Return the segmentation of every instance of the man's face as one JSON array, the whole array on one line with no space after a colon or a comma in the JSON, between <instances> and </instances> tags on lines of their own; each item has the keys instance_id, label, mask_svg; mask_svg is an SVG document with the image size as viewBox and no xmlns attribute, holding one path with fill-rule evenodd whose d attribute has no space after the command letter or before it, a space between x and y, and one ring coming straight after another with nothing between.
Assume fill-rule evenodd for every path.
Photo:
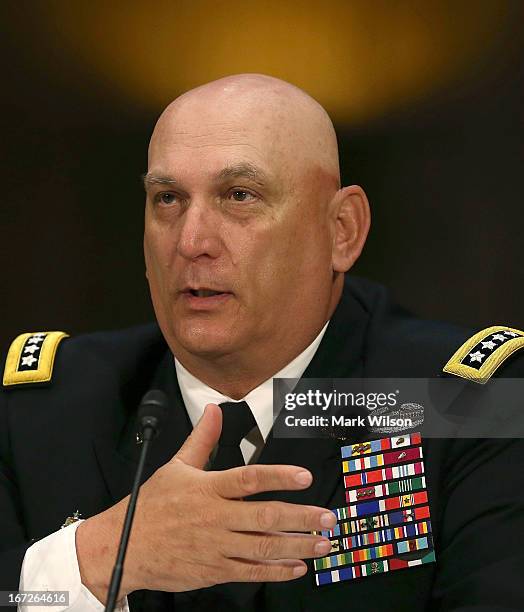
<instances>
[{"instance_id":1,"label":"man's face","mask_svg":"<svg viewBox=\"0 0 524 612\"><path fill-rule=\"evenodd\" d=\"M335 181L317 167L300 163L301 150L290 150L286 129L275 130L272 120L261 113L245 112L229 113L227 119L203 106L189 111L183 108L162 119L152 140L146 184L147 194L144 241L147 272L153 303L159 324L173 352L183 361L184 354L213 358L236 354L268 355L300 336L311 341L326 320L331 296L332 268L331 260L332 228L329 223L326 179L336 189Z\"/></svg>"}]
</instances>

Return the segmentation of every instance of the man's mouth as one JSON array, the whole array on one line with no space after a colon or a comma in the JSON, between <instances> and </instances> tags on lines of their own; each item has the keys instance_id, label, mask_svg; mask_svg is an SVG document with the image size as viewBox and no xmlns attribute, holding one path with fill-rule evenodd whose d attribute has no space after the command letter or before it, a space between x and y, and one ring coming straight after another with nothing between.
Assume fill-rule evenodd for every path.
<instances>
[{"instance_id":1,"label":"man's mouth","mask_svg":"<svg viewBox=\"0 0 524 612\"><path fill-rule=\"evenodd\" d=\"M212 297L218 295L222 295L226 293L226 292L221 291L217 291L209 289L191 289L190 288L189 293L195 297L205 298Z\"/></svg>"},{"instance_id":2,"label":"man's mouth","mask_svg":"<svg viewBox=\"0 0 524 612\"><path fill-rule=\"evenodd\" d=\"M187 306L192 310L206 311L221 307L224 304L234 295L228 291L224 291L220 289L214 289L207 287L200 287L196 288L192 287L187 287L182 291L182 295Z\"/></svg>"}]
</instances>

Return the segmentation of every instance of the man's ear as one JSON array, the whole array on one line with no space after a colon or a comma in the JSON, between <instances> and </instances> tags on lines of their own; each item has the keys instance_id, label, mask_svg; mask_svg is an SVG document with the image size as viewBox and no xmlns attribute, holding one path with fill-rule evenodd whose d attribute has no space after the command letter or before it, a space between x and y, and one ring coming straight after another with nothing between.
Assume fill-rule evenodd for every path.
<instances>
[{"instance_id":1,"label":"man's ear","mask_svg":"<svg viewBox=\"0 0 524 612\"><path fill-rule=\"evenodd\" d=\"M370 210L367 197L361 186L353 185L340 189L335 195L333 201L333 213L335 222L332 253L333 271L346 273L353 265L361 253L367 237L370 225Z\"/></svg>"},{"instance_id":2,"label":"man's ear","mask_svg":"<svg viewBox=\"0 0 524 612\"><path fill-rule=\"evenodd\" d=\"M143 243L144 262L145 266L145 276L148 281L149 281L148 262L147 246L145 233L144 232Z\"/></svg>"}]
</instances>

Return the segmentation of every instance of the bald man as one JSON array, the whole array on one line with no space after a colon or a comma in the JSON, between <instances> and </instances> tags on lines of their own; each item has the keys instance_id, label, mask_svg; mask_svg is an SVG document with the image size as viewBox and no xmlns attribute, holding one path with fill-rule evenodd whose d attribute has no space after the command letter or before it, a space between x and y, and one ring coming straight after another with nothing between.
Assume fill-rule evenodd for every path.
<instances>
[{"instance_id":1,"label":"bald man","mask_svg":"<svg viewBox=\"0 0 524 612\"><path fill-rule=\"evenodd\" d=\"M346 275L363 249L371 220L366 195L359 186L341 187L335 131L326 112L315 100L291 84L263 75L234 75L182 94L162 113L151 138L148 159L144 246L147 276L158 325L68 339L60 332L29 333L14 341L7 360L0 414L0 589L69 591L69 603L58 610L103 610L140 447L136 426L136 408L147 389L163 389L169 400L169 415L149 456L130 541L120 593L119 609L144 610L389 610L524 610L523 590L514 583L523 555L509 544L523 525L524 470L510 470L524 458L521 441L425 440L423 446L437 563L418 563L402 571L351 570L353 580L344 580L342 571L330 572L329 584L319 587L312 574L311 560L330 554L336 518L331 509L347 506L340 470L340 447L352 439L283 439L273 436L272 378L437 377L454 352L472 335L466 330L415 320L392 306L384 288ZM522 362L516 350L492 375L522 376Z\"/></svg>"}]
</instances>

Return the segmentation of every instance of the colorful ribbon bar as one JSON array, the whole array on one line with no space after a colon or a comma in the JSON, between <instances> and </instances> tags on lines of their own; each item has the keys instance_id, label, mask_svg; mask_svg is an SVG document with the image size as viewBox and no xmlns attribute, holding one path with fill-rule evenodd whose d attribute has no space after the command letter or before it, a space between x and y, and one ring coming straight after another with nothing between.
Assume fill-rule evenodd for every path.
<instances>
[{"instance_id":1,"label":"colorful ribbon bar","mask_svg":"<svg viewBox=\"0 0 524 612\"><path fill-rule=\"evenodd\" d=\"M407 493L413 491L418 491L426 487L425 478L422 476L409 479L386 483L369 487L363 487L356 489L346 491L346 500L348 503L378 498L401 493Z\"/></svg>"},{"instance_id":2,"label":"colorful ribbon bar","mask_svg":"<svg viewBox=\"0 0 524 612\"><path fill-rule=\"evenodd\" d=\"M321 586L352 579L400 569L422 565L429 563L435 562L435 552L431 551L419 559L405 560L395 558L379 561L375 561L361 565L356 565L334 570L320 572L316 574L315 578L317 586Z\"/></svg>"},{"instance_id":3,"label":"colorful ribbon bar","mask_svg":"<svg viewBox=\"0 0 524 612\"><path fill-rule=\"evenodd\" d=\"M361 458L342 462L343 473L354 472L366 469L403 463L412 461L422 458L422 449L420 446L411 448L404 450L400 449L396 451Z\"/></svg>"},{"instance_id":4,"label":"colorful ribbon bar","mask_svg":"<svg viewBox=\"0 0 524 612\"><path fill-rule=\"evenodd\" d=\"M315 532L325 537L336 537L342 535L348 535L401 524L424 519L431 517L428 505L423 507L408 508L398 511L380 515L370 516L361 519L344 522L340 522L331 530L323 530ZM350 518L350 510L347 506L334 511L339 521Z\"/></svg>"},{"instance_id":5,"label":"colorful ribbon bar","mask_svg":"<svg viewBox=\"0 0 524 612\"><path fill-rule=\"evenodd\" d=\"M360 456L386 450L405 447L421 443L421 437L420 433L414 433L396 437L377 439L379 440L366 441L341 448L341 455L343 459L350 457Z\"/></svg>"},{"instance_id":6,"label":"colorful ribbon bar","mask_svg":"<svg viewBox=\"0 0 524 612\"><path fill-rule=\"evenodd\" d=\"M315 570L330 569L336 567L352 564L358 562L366 561L376 559L393 555L395 551L393 544L387 544L385 545L379 546L333 555L314 560L314 564Z\"/></svg>"},{"instance_id":7,"label":"colorful ribbon bar","mask_svg":"<svg viewBox=\"0 0 524 612\"><path fill-rule=\"evenodd\" d=\"M372 484L404 477L418 475L424 473L424 463L421 461L414 463L389 467L371 471L352 474L344 476L344 484L346 489L368 484Z\"/></svg>"},{"instance_id":8,"label":"colorful ribbon bar","mask_svg":"<svg viewBox=\"0 0 524 612\"><path fill-rule=\"evenodd\" d=\"M418 505L427 503L428 499L427 495L427 491L421 491L416 493L403 495L384 499L354 504L348 507L350 518L360 517L375 513Z\"/></svg>"},{"instance_id":9,"label":"colorful ribbon bar","mask_svg":"<svg viewBox=\"0 0 524 612\"><path fill-rule=\"evenodd\" d=\"M391 556L395 554L402 554L427 549L430 543L427 536L410 540L351 551L344 553L329 556L314 560L314 564L315 570L332 569L332 568L381 558Z\"/></svg>"},{"instance_id":10,"label":"colorful ribbon bar","mask_svg":"<svg viewBox=\"0 0 524 612\"><path fill-rule=\"evenodd\" d=\"M431 523L428 521L421 521L423 522L409 524L398 527L393 527L381 530L343 538L340 541L344 550L349 550L355 548L377 544L408 538L412 538L416 536L431 533Z\"/></svg>"}]
</instances>

